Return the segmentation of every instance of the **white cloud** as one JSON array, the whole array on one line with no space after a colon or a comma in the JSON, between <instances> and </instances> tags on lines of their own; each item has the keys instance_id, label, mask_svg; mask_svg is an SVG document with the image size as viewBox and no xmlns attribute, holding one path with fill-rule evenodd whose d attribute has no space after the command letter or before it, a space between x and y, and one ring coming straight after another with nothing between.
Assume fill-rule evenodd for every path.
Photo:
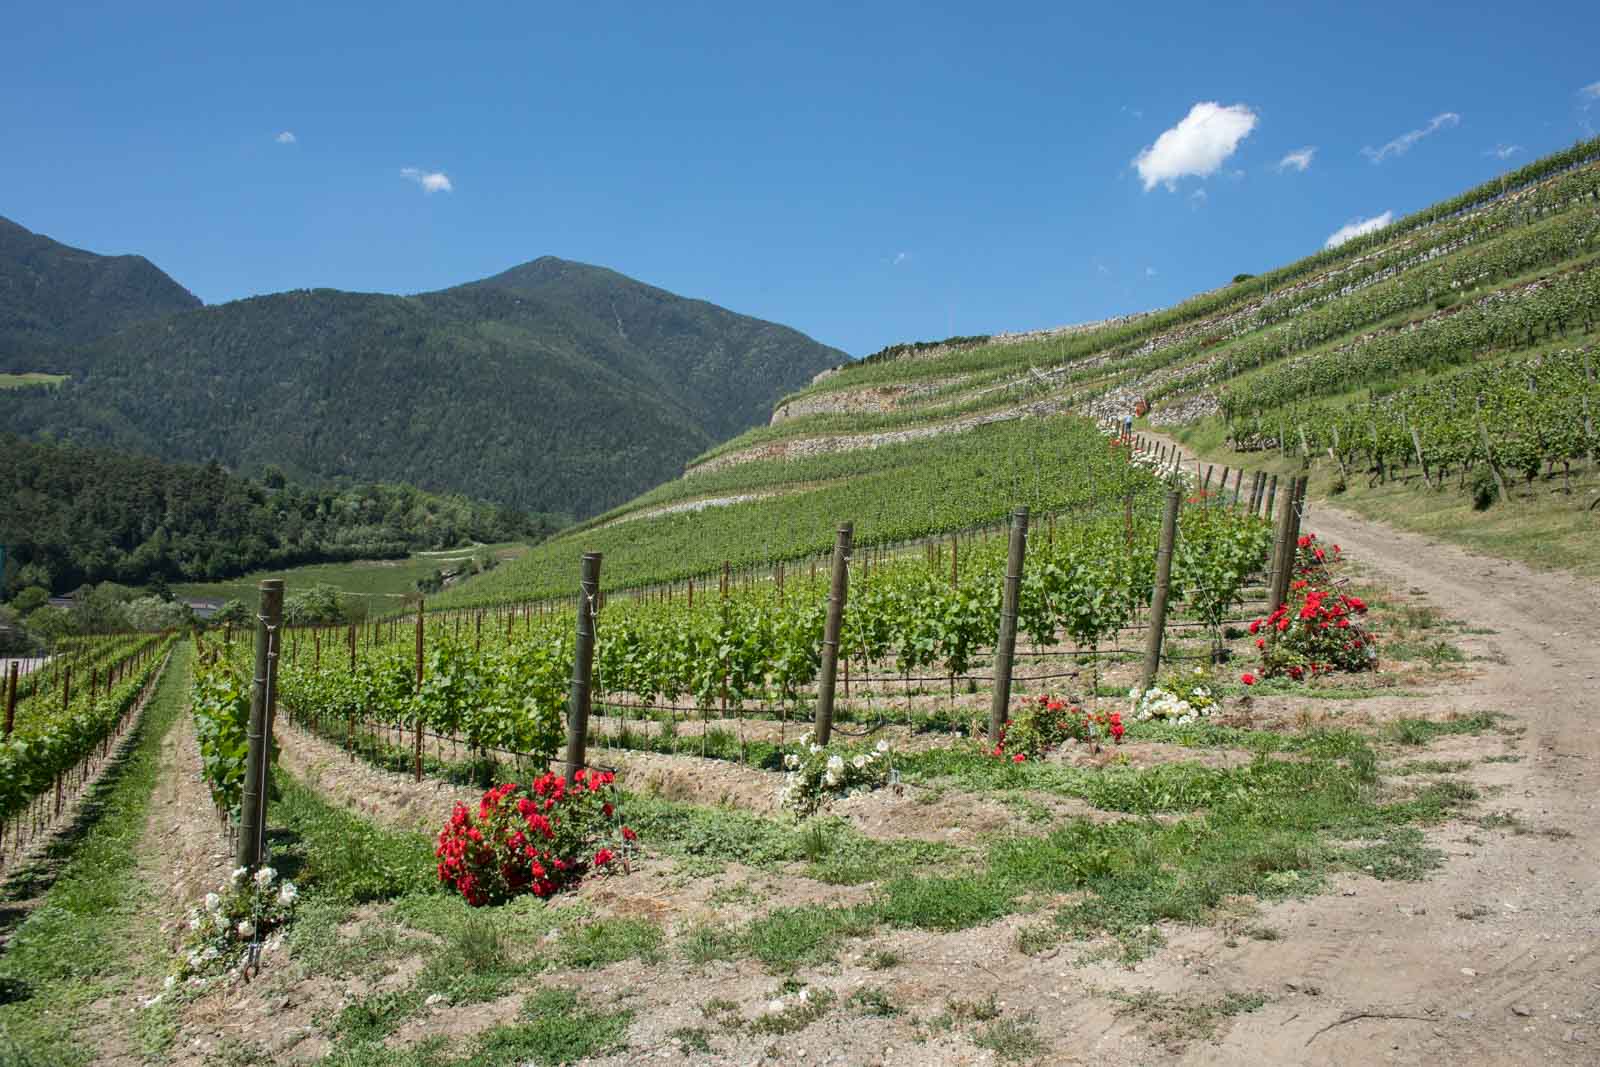
<instances>
[{"instance_id":1,"label":"white cloud","mask_svg":"<svg viewBox=\"0 0 1600 1067\"><path fill-rule=\"evenodd\" d=\"M402 177L415 182L428 194L439 192L453 192L453 186L449 177L441 171L427 172L415 167L404 167L400 172Z\"/></svg>"},{"instance_id":2,"label":"white cloud","mask_svg":"<svg viewBox=\"0 0 1600 1067\"><path fill-rule=\"evenodd\" d=\"M291 145L297 143L297 137L292 131L284 130L276 135L274 139L278 144Z\"/></svg>"},{"instance_id":3,"label":"white cloud","mask_svg":"<svg viewBox=\"0 0 1600 1067\"><path fill-rule=\"evenodd\" d=\"M1307 146L1287 153L1277 164L1276 169L1281 172L1292 168L1298 172L1308 171L1317 150L1316 146Z\"/></svg>"},{"instance_id":4,"label":"white cloud","mask_svg":"<svg viewBox=\"0 0 1600 1067\"><path fill-rule=\"evenodd\" d=\"M1492 155L1501 160L1505 160L1523 150L1521 145L1505 145L1501 144L1485 152L1486 155Z\"/></svg>"},{"instance_id":5,"label":"white cloud","mask_svg":"<svg viewBox=\"0 0 1600 1067\"><path fill-rule=\"evenodd\" d=\"M910 257L910 252L900 251L893 257L891 265L898 266L907 261Z\"/></svg>"},{"instance_id":6,"label":"white cloud","mask_svg":"<svg viewBox=\"0 0 1600 1067\"><path fill-rule=\"evenodd\" d=\"M1151 278L1157 277L1158 271L1153 267L1147 267L1145 270L1145 276Z\"/></svg>"},{"instance_id":7,"label":"white cloud","mask_svg":"<svg viewBox=\"0 0 1600 1067\"><path fill-rule=\"evenodd\" d=\"M1161 183L1174 192L1178 179L1188 176L1206 177L1215 173L1256 126L1259 117L1247 106L1242 104L1225 107L1215 102L1198 102L1178 124L1162 133L1153 144L1141 151L1134 161L1147 192Z\"/></svg>"},{"instance_id":8,"label":"white cloud","mask_svg":"<svg viewBox=\"0 0 1600 1067\"><path fill-rule=\"evenodd\" d=\"M1191 208L1197 210L1207 202L1208 196L1207 192L1202 188L1197 188L1191 192L1189 199Z\"/></svg>"},{"instance_id":9,"label":"white cloud","mask_svg":"<svg viewBox=\"0 0 1600 1067\"><path fill-rule=\"evenodd\" d=\"M1426 127L1410 131L1388 142L1379 148L1365 147L1360 151L1375 164L1381 163L1385 158L1404 154L1418 141L1441 129L1456 126L1461 121L1458 113L1444 112L1431 119Z\"/></svg>"},{"instance_id":10,"label":"white cloud","mask_svg":"<svg viewBox=\"0 0 1600 1067\"><path fill-rule=\"evenodd\" d=\"M1578 91L1580 96L1591 101L1600 100L1600 80L1583 87Z\"/></svg>"},{"instance_id":11,"label":"white cloud","mask_svg":"<svg viewBox=\"0 0 1600 1067\"><path fill-rule=\"evenodd\" d=\"M1381 214L1367 219L1358 219L1348 223L1330 235L1325 244L1325 248L1334 248L1352 239L1388 226L1393 220L1393 212L1387 210Z\"/></svg>"}]
</instances>

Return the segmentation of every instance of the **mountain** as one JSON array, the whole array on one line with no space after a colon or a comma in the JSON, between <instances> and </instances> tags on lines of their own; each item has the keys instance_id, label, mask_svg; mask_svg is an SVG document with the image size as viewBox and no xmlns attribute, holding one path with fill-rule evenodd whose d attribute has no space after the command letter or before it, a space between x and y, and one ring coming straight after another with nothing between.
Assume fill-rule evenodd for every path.
<instances>
[{"instance_id":1,"label":"mountain","mask_svg":"<svg viewBox=\"0 0 1600 1067\"><path fill-rule=\"evenodd\" d=\"M843 353L822 347L792 328L737 314L705 301L682 298L607 269L546 256L468 286L498 289L557 303L583 315L633 349L648 354L663 378L663 387L675 386L713 439L720 440L768 420L773 400L770 383L780 377L797 387L806 383L810 375L846 360ZM794 354L801 351L819 357L806 375L793 376Z\"/></svg>"},{"instance_id":2,"label":"mountain","mask_svg":"<svg viewBox=\"0 0 1600 1067\"><path fill-rule=\"evenodd\" d=\"M299 481L407 481L429 490L459 492L533 511L591 515L677 474L688 459L731 434L762 421L774 400L848 357L792 330L670 294L604 269L545 258L483 281L410 297L306 289L201 308L59 351L48 369L73 376L56 391L0 391L0 426L22 434L121 447L179 461L216 461L244 472L275 464Z\"/></svg>"},{"instance_id":3,"label":"mountain","mask_svg":"<svg viewBox=\"0 0 1600 1067\"><path fill-rule=\"evenodd\" d=\"M85 343L132 324L200 307L201 301L140 255L107 256L69 247L0 216L0 371L37 371L53 361L49 354L60 347Z\"/></svg>"}]
</instances>

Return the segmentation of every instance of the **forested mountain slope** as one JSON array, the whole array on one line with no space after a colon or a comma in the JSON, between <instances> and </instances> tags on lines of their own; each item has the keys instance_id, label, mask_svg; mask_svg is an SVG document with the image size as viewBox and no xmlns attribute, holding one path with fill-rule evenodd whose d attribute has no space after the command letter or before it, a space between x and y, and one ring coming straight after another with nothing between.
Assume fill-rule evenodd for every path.
<instances>
[{"instance_id":1,"label":"forested mountain slope","mask_svg":"<svg viewBox=\"0 0 1600 1067\"><path fill-rule=\"evenodd\" d=\"M201 301L143 257L136 255L107 256L67 246L0 216L0 372L40 371L57 362L50 354L60 347L85 343L130 324L200 307Z\"/></svg>"}]
</instances>

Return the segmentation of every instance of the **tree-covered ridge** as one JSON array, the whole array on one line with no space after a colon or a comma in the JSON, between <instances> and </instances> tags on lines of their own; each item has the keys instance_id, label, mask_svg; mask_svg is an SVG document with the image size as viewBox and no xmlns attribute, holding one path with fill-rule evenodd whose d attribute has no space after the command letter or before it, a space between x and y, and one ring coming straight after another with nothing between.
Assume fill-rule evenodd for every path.
<instances>
[{"instance_id":1,"label":"tree-covered ridge","mask_svg":"<svg viewBox=\"0 0 1600 1067\"><path fill-rule=\"evenodd\" d=\"M66 246L0 216L0 371L24 372L41 370L58 361L50 354L62 346L82 344L132 324L200 307L202 302L144 258L136 255L105 256Z\"/></svg>"},{"instance_id":2,"label":"tree-covered ridge","mask_svg":"<svg viewBox=\"0 0 1600 1067\"><path fill-rule=\"evenodd\" d=\"M199 581L233 576L255 569L351 559L400 556L418 549L450 548L468 541L490 542L547 536L554 524L510 509L453 495L433 495L404 484L365 484L342 489L312 489L289 483L274 469L261 481L235 476L218 465L171 464L118 451L33 443L0 434L0 543L7 547L1 590L39 586L59 592L107 579L134 586L161 581Z\"/></svg>"},{"instance_id":3,"label":"tree-covered ridge","mask_svg":"<svg viewBox=\"0 0 1600 1067\"><path fill-rule=\"evenodd\" d=\"M599 268L559 263L556 285L512 272L486 283L410 297L306 289L214 306L129 329L60 354L49 369L73 375L59 390L0 397L0 424L17 433L118 447L188 462L216 462L249 473L277 464L296 481L401 481L535 510L592 515L678 473L685 461L725 435L764 418L772 401L844 357L798 333L655 290Z\"/></svg>"}]
</instances>

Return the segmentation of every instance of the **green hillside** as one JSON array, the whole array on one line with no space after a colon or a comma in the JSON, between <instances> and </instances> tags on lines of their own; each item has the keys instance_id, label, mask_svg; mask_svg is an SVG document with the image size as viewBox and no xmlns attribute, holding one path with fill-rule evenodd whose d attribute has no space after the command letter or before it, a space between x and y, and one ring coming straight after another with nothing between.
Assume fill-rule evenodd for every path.
<instances>
[{"instance_id":1,"label":"green hillside","mask_svg":"<svg viewBox=\"0 0 1600 1067\"><path fill-rule=\"evenodd\" d=\"M21 373L51 369L58 360L51 354L61 347L85 343L132 324L199 307L202 302L140 255L106 256L66 246L0 216L0 372Z\"/></svg>"},{"instance_id":2,"label":"green hillside","mask_svg":"<svg viewBox=\"0 0 1600 1067\"><path fill-rule=\"evenodd\" d=\"M686 459L764 415L772 400L845 357L791 330L669 294L597 268L547 258L485 282L409 297L307 289L204 308L59 352L45 369L72 375L59 389L0 393L0 424L22 434L114 446L174 460L220 463L249 473L276 464L298 481L403 481L538 511L592 514L679 473Z\"/></svg>"},{"instance_id":3,"label":"green hillside","mask_svg":"<svg viewBox=\"0 0 1600 1067\"><path fill-rule=\"evenodd\" d=\"M105 580L130 585L203 581L238 576L253 570L338 561L403 559L415 550L453 549L463 544L542 538L555 524L492 504L421 492L408 485L370 484L338 489L311 489L288 483L275 471L262 482L231 475L216 465L172 464L110 450L36 444L0 432L0 544L6 547L0 594L37 586L58 594Z\"/></svg>"},{"instance_id":4,"label":"green hillside","mask_svg":"<svg viewBox=\"0 0 1600 1067\"><path fill-rule=\"evenodd\" d=\"M717 570L721 563L798 557L825 550L837 521L854 520L867 541L897 540L1000 518L1014 503L1067 512L1115 498L1115 486L1094 486L1092 423L1122 419L1142 397L1154 406L1140 427L1185 434L1224 464L1291 469L1316 462L1316 490L1351 492L1371 479L1391 493L1452 500L1477 523L1439 532L1470 541L1472 530L1502 522L1507 509L1473 512L1471 486L1500 472L1514 507L1535 500L1550 516L1539 545L1494 542L1535 562L1582 565L1575 546L1593 537L1592 492L1600 406L1592 350L1600 305L1600 148L1598 139L1531 164L1355 240L1159 311L1077 330L892 348L873 360L852 364L784 398L775 420L704 451L681 479L673 480L539 547L522 560L450 591L449 603L487 602L570 591L581 550L606 552L606 585L620 587Z\"/></svg>"}]
</instances>

